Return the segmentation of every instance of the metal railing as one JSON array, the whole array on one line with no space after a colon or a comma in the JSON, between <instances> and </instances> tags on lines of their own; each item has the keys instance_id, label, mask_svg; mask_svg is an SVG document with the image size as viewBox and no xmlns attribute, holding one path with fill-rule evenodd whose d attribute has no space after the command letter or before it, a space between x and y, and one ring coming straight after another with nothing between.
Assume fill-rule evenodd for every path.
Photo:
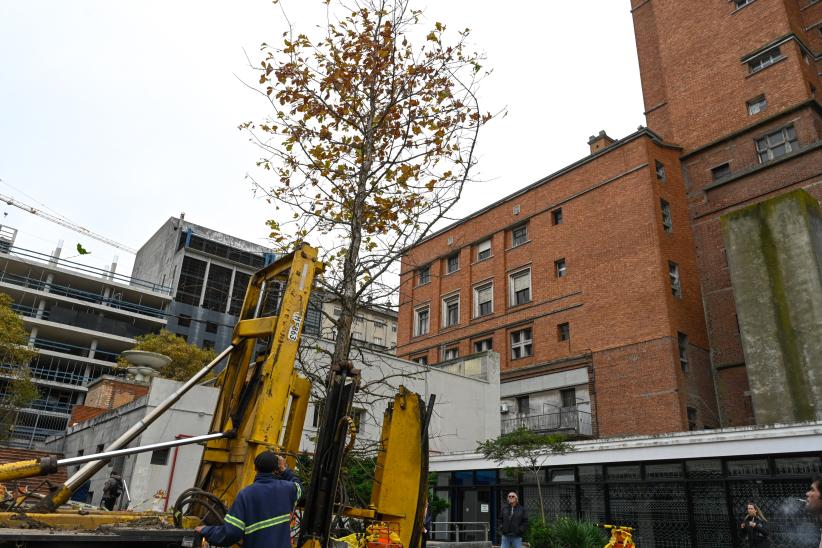
<instances>
[{"instance_id":1,"label":"metal railing","mask_svg":"<svg viewBox=\"0 0 822 548\"><path fill-rule=\"evenodd\" d=\"M490 524L487 522L464 522L438 521L432 523L431 539L435 540L459 542L464 541L486 541L490 540Z\"/></svg>"},{"instance_id":2,"label":"metal railing","mask_svg":"<svg viewBox=\"0 0 822 548\"><path fill-rule=\"evenodd\" d=\"M501 420L501 431L504 435L520 428L535 432L564 432L587 436L592 436L592 422L590 413L574 408L562 408L555 412L542 414L530 414Z\"/></svg>"}]
</instances>

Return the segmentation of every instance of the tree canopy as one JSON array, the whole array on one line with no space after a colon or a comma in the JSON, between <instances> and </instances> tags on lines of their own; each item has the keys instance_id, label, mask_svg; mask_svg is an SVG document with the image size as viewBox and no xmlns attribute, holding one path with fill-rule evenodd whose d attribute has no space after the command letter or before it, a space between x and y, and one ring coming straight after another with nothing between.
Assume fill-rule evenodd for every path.
<instances>
[{"instance_id":1,"label":"tree canopy","mask_svg":"<svg viewBox=\"0 0 822 548\"><path fill-rule=\"evenodd\" d=\"M0 293L0 362L3 367L5 385L4 396L0 402L0 439L7 437L14 422L18 410L26 406L38 397L39 393L36 386L31 379L29 365L37 353L28 347L28 334L21 318L11 307L13 301L12 297L4 293Z\"/></svg>"},{"instance_id":2,"label":"tree canopy","mask_svg":"<svg viewBox=\"0 0 822 548\"><path fill-rule=\"evenodd\" d=\"M513 461L517 467L528 471L535 477L538 490L541 516L544 522L544 505L539 472L551 456L564 454L574 449L566 441L566 437L561 434L543 434L534 432L522 426L515 430L478 444L477 449L484 457L499 464L503 464Z\"/></svg>"},{"instance_id":3,"label":"tree canopy","mask_svg":"<svg viewBox=\"0 0 822 548\"><path fill-rule=\"evenodd\" d=\"M158 333L143 335L136 337L137 343L133 349L159 353L168 356L172 361L159 372L162 377L185 382L217 356L212 349L204 349L189 343L182 338L164 329ZM118 364L124 367L128 365L124 359L118 359Z\"/></svg>"},{"instance_id":4,"label":"tree canopy","mask_svg":"<svg viewBox=\"0 0 822 548\"><path fill-rule=\"evenodd\" d=\"M276 217L268 221L273 242L287 249L309 237L324 250L326 288L340 298L342 314L334 319L337 339L332 359L347 360L350 348L351 323L361 300L385 299L397 283L384 283L384 277L405 248L427 235L458 200L476 162L474 151L479 129L493 117L480 111L475 90L483 76L482 57L468 48L469 29L450 33L440 21L425 28L421 11L410 9L410 0L323 0L328 6L328 21L315 39L291 29L278 45L263 44L259 78L260 92L269 99L272 113L265 121L240 125L265 152L257 165L274 173L274 182L253 182L274 206Z\"/></svg>"}]
</instances>

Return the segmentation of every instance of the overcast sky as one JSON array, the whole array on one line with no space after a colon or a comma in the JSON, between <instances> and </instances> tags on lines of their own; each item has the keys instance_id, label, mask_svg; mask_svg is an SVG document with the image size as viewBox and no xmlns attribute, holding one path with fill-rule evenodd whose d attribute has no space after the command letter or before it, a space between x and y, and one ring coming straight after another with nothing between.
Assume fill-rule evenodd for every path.
<instances>
[{"instance_id":1,"label":"overcast sky","mask_svg":"<svg viewBox=\"0 0 822 548\"><path fill-rule=\"evenodd\" d=\"M245 54L257 63L260 42L276 42L284 29L280 9L268 1L152 0L4 0L0 6L0 191L136 249L169 217L185 211L187 220L265 245L270 206L253 196L245 174L254 173L258 151L236 127L245 120L262 120L268 112L266 102L242 83L255 81ZM418 0L413 5L423 10L429 23L440 21L452 28L470 27L476 49L484 51L494 72L484 83L480 95L482 110L509 109L507 118L488 124L479 137L479 181L468 188L456 214L464 214L484 206L588 154L587 137L603 129L616 138L628 135L644 120L629 0L548 1ZM102 268L119 255L118 272L129 274L133 256L1 203L0 223L19 229L17 245L40 252L51 252L59 239L65 239L65 259L79 241L92 253L77 260ZM322 23L310 8L320 0L283 0L288 14L298 31Z\"/></svg>"}]
</instances>

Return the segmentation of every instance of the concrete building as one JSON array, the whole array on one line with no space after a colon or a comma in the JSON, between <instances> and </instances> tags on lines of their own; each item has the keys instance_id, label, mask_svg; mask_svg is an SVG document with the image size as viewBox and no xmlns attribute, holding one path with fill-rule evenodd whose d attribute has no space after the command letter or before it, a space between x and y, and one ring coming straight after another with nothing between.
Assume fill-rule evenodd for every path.
<instances>
[{"instance_id":1,"label":"concrete building","mask_svg":"<svg viewBox=\"0 0 822 548\"><path fill-rule=\"evenodd\" d=\"M697 9L687 3L670 0L631 0L648 128L666 140L683 148L679 158L686 186L689 220L693 230L709 340L711 365L715 375L722 422L725 426L822 418L822 393L815 379L822 375L822 349L806 341L822 338L822 327L814 312L802 305L805 295L818 294L819 284L781 283L779 276L803 270L808 282L818 275L821 248L811 242L819 235L818 224L801 221L802 211L813 210L800 198L788 209L781 196L803 189L818 202L822 197L822 109L819 101L822 67L822 4L814 0L739 0L701 3ZM759 241L758 234L769 240L768 253L782 249L785 258L760 269L749 236ZM773 231L765 209L782 209L781 218L790 222ZM758 300L771 306L750 306Z\"/></svg>"},{"instance_id":2,"label":"concrete building","mask_svg":"<svg viewBox=\"0 0 822 548\"><path fill-rule=\"evenodd\" d=\"M677 164L680 150L645 128L616 142L603 133L590 139L591 155L443 229L408 251L402 261L397 355L423 363L438 364L492 348L501 355L501 416L504 431L523 426L540 431L560 431L579 436L666 432L719 426L710 368L692 236L689 226L684 182Z\"/></svg>"},{"instance_id":3,"label":"concrete building","mask_svg":"<svg viewBox=\"0 0 822 548\"><path fill-rule=\"evenodd\" d=\"M355 345L368 347L377 351L391 353L395 352L397 336L397 311L385 306L373 305L371 306L360 306L355 317L352 333L352 340ZM321 337L330 340L335 340L336 334L333 320L340 317L342 310L338 300L332 296L322 297Z\"/></svg>"},{"instance_id":4,"label":"concrete building","mask_svg":"<svg viewBox=\"0 0 822 548\"><path fill-rule=\"evenodd\" d=\"M50 254L19 248L14 245L16 230L3 226L0 230L0 290L13 298L13 308L22 318L29 333L29 345L39 353L30 365L33 378L40 391L40 396L28 408L20 410L9 443L15 446L30 447L40 443L48 436L64 431L73 405L83 403L87 383L105 374L113 374L119 353L134 346L136 336L157 331L166 326L165 309L171 300L170 289L162 284L116 274L116 264L107 269L99 269L61 258L61 246Z\"/></svg>"},{"instance_id":5,"label":"concrete building","mask_svg":"<svg viewBox=\"0 0 822 548\"><path fill-rule=\"evenodd\" d=\"M96 415L88 417L88 410L94 406L84 406L87 418L68 427L65 433L49 438L44 445L47 449L70 457L101 452L106 445L139 421L183 384L181 382L154 377L149 384L120 380L112 381L104 379L89 386L88 400L92 403L114 401L113 408L99 408ZM121 495L117 508L147 510L155 509L164 510L174 502L181 492L193 485L202 453L202 446L197 444L117 457L93 477L85 491L74 496L94 505L100 505L103 485L113 470L119 472L126 483L131 499ZM213 387L195 386L133 442L131 446L144 445L207 433L219 391ZM133 399L135 386L144 392ZM77 466L68 471L70 476L81 467Z\"/></svg>"},{"instance_id":6,"label":"concrete building","mask_svg":"<svg viewBox=\"0 0 822 548\"><path fill-rule=\"evenodd\" d=\"M132 273L135 278L151 280L170 287L174 298L168 309L168 329L193 344L206 348L215 348L219 351L229 345L234 326L252 273L273 261L276 257L271 249L186 221L182 218L169 218L137 252ZM315 311L306 318L306 329L319 330L319 314Z\"/></svg>"}]
</instances>

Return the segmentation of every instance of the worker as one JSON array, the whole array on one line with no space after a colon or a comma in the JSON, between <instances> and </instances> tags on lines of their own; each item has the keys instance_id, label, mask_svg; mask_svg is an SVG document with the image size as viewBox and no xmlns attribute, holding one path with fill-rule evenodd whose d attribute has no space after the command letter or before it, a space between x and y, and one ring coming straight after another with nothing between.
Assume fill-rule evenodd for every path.
<instances>
[{"instance_id":1,"label":"worker","mask_svg":"<svg viewBox=\"0 0 822 548\"><path fill-rule=\"evenodd\" d=\"M105 483L103 489L103 495L101 501L101 506L109 511L113 510L115 504L121 493L123 484L122 478L116 471L112 471L109 478Z\"/></svg>"},{"instance_id":2,"label":"worker","mask_svg":"<svg viewBox=\"0 0 822 548\"><path fill-rule=\"evenodd\" d=\"M224 524L217 526L197 526L196 531L203 535L209 544L219 546L229 546L243 539L243 548L290 548L290 522L291 514L301 494L301 486L292 471L288 469L284 458L267 449L255 457L254 463L257 474L253 483L240 491L224 519Z\"/></svg>"}]
</instances>

